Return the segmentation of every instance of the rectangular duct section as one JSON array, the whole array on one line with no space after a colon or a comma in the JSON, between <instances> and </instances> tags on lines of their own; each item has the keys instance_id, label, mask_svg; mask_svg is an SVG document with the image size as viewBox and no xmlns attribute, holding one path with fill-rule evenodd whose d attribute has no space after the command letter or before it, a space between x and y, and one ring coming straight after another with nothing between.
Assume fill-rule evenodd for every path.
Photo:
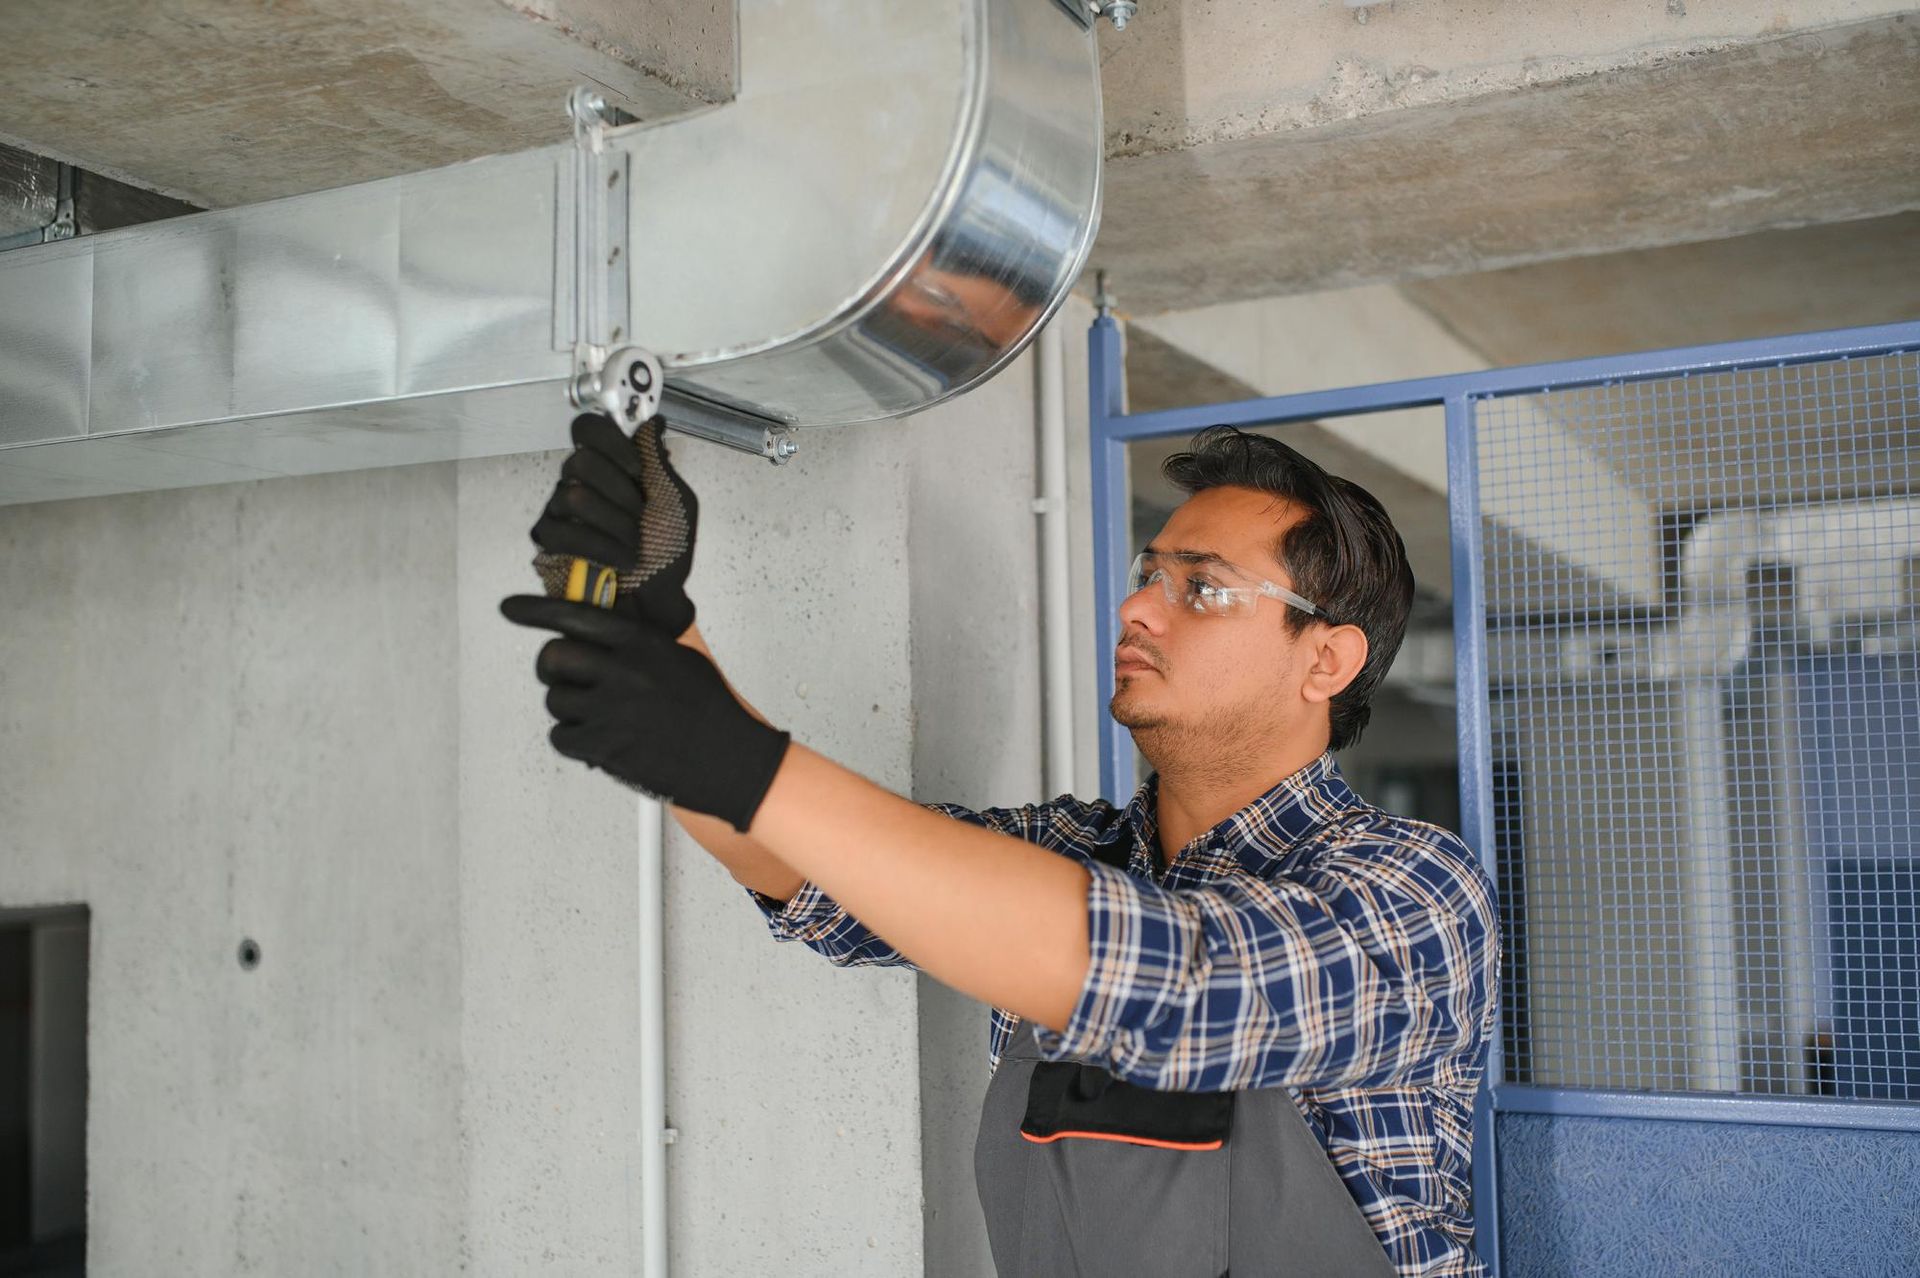
<instances>
[{"instance_id":1,"label":"rectangular duct section","mask_svg":"<svg viewBox=\"0 0 1920 1278\"><path fill-rule=\"evenodd\" d=\"M597 345L643 344L661 357L668 377L667 418L676 428L780 460L779 439L805 427L901 416L962 392L1007 364L1058 305L1081 267L1098 224L1101 125L1092 33L1074 13L1021 0L859 1L823 11L766 0L741 0L741 92L734 102L663 124L607 129L598 155L568 144L0 253L0 504L551 449L569 445L566 386L575 368L575 280L612 298ZM577 249L582 166L609 186L608 262L583 262Z\"/></svg>"}]
</instances>

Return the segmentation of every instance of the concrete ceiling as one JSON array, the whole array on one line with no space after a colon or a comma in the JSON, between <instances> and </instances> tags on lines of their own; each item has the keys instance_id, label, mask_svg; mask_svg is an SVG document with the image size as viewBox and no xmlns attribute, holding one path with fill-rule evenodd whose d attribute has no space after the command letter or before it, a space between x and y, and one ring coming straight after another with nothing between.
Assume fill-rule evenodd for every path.
<instances>
[{"instance_id":1,"label":"concrete ceiling","mask_svg":"<svg viewBox=\"0 0 1920 1278\"><path fill-rule=\"evenodd\" d=\"M1718 49L1412 106L1325 111L1332 119L1135 154L1131 143L1111 160L1103 228L1093 263L1111 271L1130 310L1146 314L1236 300L1459 274L1565 257L1723 238L1764 229L1877 216L1920 208L1920 21L1905 15L1745 42Z\"/></svg>"},{"instance_id":2,"label":"concrete ceiling","mask_svg":"<svg viewBox=\"0 0 1920 1278\"><path fill-rule=\"evenodd\" d=\"M1920 214L1910 214L1768 232L1709 242L1591 256L1404 284L1400 291L1496 367L1920 319Z\"/></svg>"},{"instance_id":3,"label":"concrete ceiling","mask_svg":"<svg viewBox=\"0 0 1920 1278\"><path fill-rule=\"evenodd\" d=\"M1358 9L1324 0L1148 0L1124 33L1099 25L1110 160L1103 231L1093 264L1110 268L1135 314L1383 281L1405 281L1920 209L1920 20L1890 0L1721 0L1713 6L1654 0L1599 6L1461 6L1446 0L1394 0ZM636 118L660 119L730 97L741 49L731 0L98 0L82 5L13 6L0 67L0 140L210 208L255 201L541 144L564 136L563 93L590 80Z\"/></svg>"},{"instance_id":4,"label":"concrete ceiling","mask_svg":"<svg viewBox=\"0 0 1920 1278\"><path fill-rule=\"evenodd\" d=\"M640 6L613 0L238 0L90 0L85 4L8 5L7 41L0 53L0 141L205 207L229 206L359 182L561 140L571 131L563 106L568 89L586 81L600 85L609 102L639 119L660 119L733 95L736 19L732 0L651 0Z\"/></svg>"}]
</instances>

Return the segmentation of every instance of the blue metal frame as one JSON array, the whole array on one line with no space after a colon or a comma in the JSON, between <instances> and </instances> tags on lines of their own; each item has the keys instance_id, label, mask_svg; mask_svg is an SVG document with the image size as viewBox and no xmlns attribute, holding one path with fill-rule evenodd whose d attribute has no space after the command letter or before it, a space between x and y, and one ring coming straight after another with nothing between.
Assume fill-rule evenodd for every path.
<instances>
[{"instance_id":1,"label":"blue metal frame","mask_svg":"<svg viewBox=\"0 0 1920 1278\"><path fill-rule=\"evenodd\" d=\"M1117 611L1130 554L1130 501L1126 443L1193 432L1212 425L1266 426L1419 407L1445 406L1455 616L1462 835L1494 874L1491 737L1487 699L1484 598L1474 404L1478 398L1871 356L1920 350L1920 321L1467 373L1137 414L1125 413L1123 340L1117 321L1103 313L1089 330L1090 424L1097 687L1103 708L1114 696L1112 654L1117 641ZM1477 1217L1476 1246L1492 1275L1500 1274L1498 1184L1494 1124L1496 1111L1920 1131L1920 1106L1870 1101L1556 1089L1505 1084L1501 1076L1500 1027L1496 1025L1475 1110L1474 1197ZM1117 805L1132 796L1132 743L1108 714L1099 716L1100 793Z\"/></svg>"}]
</instances>

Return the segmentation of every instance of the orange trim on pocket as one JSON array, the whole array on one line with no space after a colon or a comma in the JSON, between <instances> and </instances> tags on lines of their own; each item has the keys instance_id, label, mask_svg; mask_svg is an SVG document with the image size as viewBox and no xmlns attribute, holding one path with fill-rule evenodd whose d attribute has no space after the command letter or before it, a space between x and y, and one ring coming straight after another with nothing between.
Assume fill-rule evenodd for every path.
<instances>
[{"instance_id":1,"label":"orange trim on pocket","mask_svg":"<svg viewBox=\"0 0 1920 1278\"><path fill-rule=\"evenodd\" d=\"M1182 1143L1105 1133L1070 1131L1060 1132L1050 1136L1037 1136L1022 1129L1020 1133L1023 1138L1033 1143L1047 1144L1067 1137L1110 1141L1177 1150L1196 1151L1214 1150L1221 1148L1224 1142L1220 1140L1202 1143Z\"/></svg>"}]
</instances>

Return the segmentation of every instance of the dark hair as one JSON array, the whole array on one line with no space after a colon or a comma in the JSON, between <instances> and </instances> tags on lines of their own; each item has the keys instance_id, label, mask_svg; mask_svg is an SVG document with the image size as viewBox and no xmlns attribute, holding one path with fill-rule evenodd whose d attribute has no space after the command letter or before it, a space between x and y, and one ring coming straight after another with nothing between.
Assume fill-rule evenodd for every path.
<instances>
[{"instance_id":1,"label":"dark hair","mask_svg":"<svg viewBox=\"0 0 1920 1278\"><path fill-rule=\"evenodd\" d=\"M1379 501L1357 484L1329 473L1300 452L1274 439L1225 425L1202 429L1189 444L1189 451L1172 454L1161 466L1166 479L1190 495L1222 485L1260 489L1305 507L1309 514L1281 537L1273 555L1293 577L1293 588L1331 614L1332 623L1358 625L1368 640L1368 655L1360 673L1330 703L1331 749L1340 750L1358 741L1369 719L1373 697L1402 644L1414 595L1414 582L1403 541ZM1285 616L1290 633L1299 634L1314 618L1304 611L1287 605Z\"/></svg>"}]
</instances>

